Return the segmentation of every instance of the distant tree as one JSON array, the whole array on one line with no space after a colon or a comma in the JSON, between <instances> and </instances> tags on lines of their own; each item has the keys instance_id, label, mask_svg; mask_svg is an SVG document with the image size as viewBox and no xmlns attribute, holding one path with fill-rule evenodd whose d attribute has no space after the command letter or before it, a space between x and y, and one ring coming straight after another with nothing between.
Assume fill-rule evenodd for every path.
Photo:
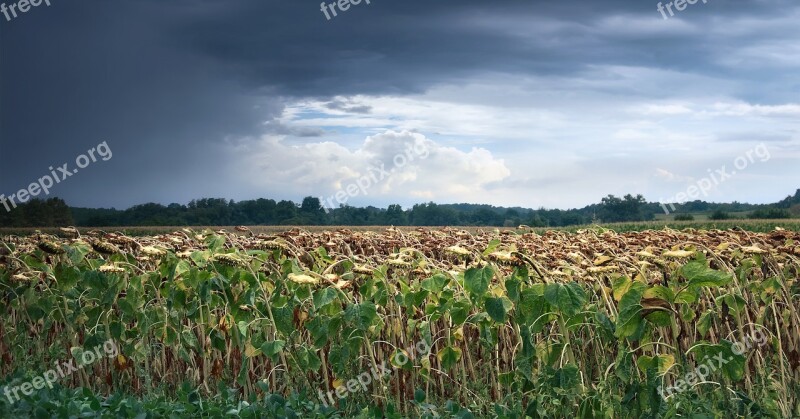
<instances>
[{"instance_id":1,"label":"distant tree","mask_svg":"<svg viewBox=\"0 0 800 419\"><path fill-rule=\"evenodd\" d=\"M586 224L591 220L583 216L577 211L573 210L569 210L564 213L561 219L561 226L577 225Z\"/></svg>"},{"instance_id":2,"label":"distant tree","mask_svg":"<svg viewBox=\"0 0 800 419\"><path fill-rule=\"evenodd\" d=\"M401 206L397 204L393 204L388 207L386 211L385 217L386 223L384 224L391 225L400 226L407 225L408 221L406 213L403 210Z\"/></svg>"},{"instance_id":3,"label":"distant tree","mask_svg":"<svg viewBox=\"0 0 800 419\"><path fill-rule=\"evenodd\" d=\"M731 217L728 213L721 210L715 210L710 216L709 214L709 219L712 220L726 220L731 218Z\"/></svg>"},{"instance_id":4,"label":"distant tree","mask_svg":"<svg viewBox=\"0 0 800 419\"><path fill-rule=\"evenodd\" d=\"M543 211L541 210L537 211L534 211L531 217L528 222L528 225L532 227L545 227L547 226L547 222L545 218L544 219L541 213Z\"/></svg>"},{"instance_id":5,"label":"distant tree","mask_svg":"<svg viewBox=\"0 0 800 419\"><path fill-rule=\"evenodd\" d=\"M16 208L10 207L10 211L6 211L5 207L0 204L0 226L5 227L35 227L66 226L74 224L70 208L66 204L61 198L51 198L46 200L34 199L22 204L18 204Z\"/></svg>"},{"instance_id":6,"label":"distant tree","mask_svg":"<svg viewBox=\"0 0 800 419\"><path fill-rule=\"evenodd\" d=\"M777 207L786 209L790 208L794 205L800 204L800 189L797 189L796 193L792 197L791 195L776 204Z\"/></svg>"},{"instance_id":7,"label":"distant tree","mask_svg":"<svg viewBox=\"0 0 800 419\"><path fill-rule=\"evenodd\" d=\"M326 216L325 212L320 202L319 198L313 197L305 197L300 207L300 216L308 221L303 224L324 225Z\"/></svg>"},{"instance_id":8,"label":"distant tree","mask_svg":"<svg viewBox=\"0 0 800 419\"><path fill-rule=\"evenodd\" d=\"M749 216L749 218L754 219L786 219L791 218L791 214L788 210L784 209L776 208L762 208L752 212Z\"/></svg>"},{"instance_id":9,"label":"distant tree","mask_svg":"<svg viewBox=\"0 0 800 419\"><path fill-rule=\"evenodd\" d=\"M508 227L514 227L522 224L518 211L514 209L509 209L505 211L503 226Z\"/></svg>"},{"instance_id":10,"label":"distant tree","mask_svg":"<svg viewBox=\"0 0 800 419\"><path fill-rule=\"evenodd\" d=\"M709 203L699 200L694 200L696 201L691 201L681 204L681 210L689 212L704 212L709 210Z\"/></svg>"},{"instance_id":11,"label":"distant tree","mask_svg":"<svg viewBox=\"0 0 800 419\"><path fill-rule=\"evenodd\" d=\"M54 213L51 212L48 205L45 201L34 199L16 209L23 214L24 224L28 227L41 227L55 224L54 223Z\"/></svg>"},{"instance_id":12,"label":"distant tree","mask_svg":"<svg viewBox=\"0 0 800 419\"><path fill-rule=\"evenodd\" d=\"M11 227L11 220L10 211L7 211L1 204L0 207L0 227Z\"/></svg>"},{"instance_id":13,"label":"distant tree","mask_svg":"<svg viewBox=\"0 0 800 419\"><path fill-rule=\"evenodd\" d=\"M135 225L151 225L155 226L166 225L165 218L167 208L160 204L154 203L147 203L132 207L125 211L126 224Z\"/></svg>"},{"instance_id":14,"label":"distant tree","mask_svg":"<svg viewBox=\"0 0 800 419\"><path fill-rule=\"evenodd\" d=\"M503 220L501 216L496 212L488 208L484 207L477 210L474 214L472 218L472 224L476 225L485 226L500 226Z\"/></svg>"},{"instance_id":15,"label":"distant tree","mask_svg":"<svg viewBox=\"0 0 800 419\"><path fill-rule=\"evenodd\" d=\"M247 221L239 224L258 225L264 225L277 224L275 211L276 212L277 203L271 199L262 199L264 198L253 201L243 201L238 204L241 209L242 214L246 217Z\"/></svg>"},{"instance_id":16,"label":"distant tree","mask_svg":"<svg viewBox=\"0 0 800 419\"><path fill-rule=\"evenodd\" d=\"M418 204L413 206L408 217L413 225L424 226L445 226L460 225L460 219L457 212L453 208L440 206L432 202L425 204Z\"/></svg>"},{"instance_id":17,"label":"distant tree","mask_svg":"<svg viewBox=\"0 0 800 419\"><path fill-rule=\"evenodd\" d=\"M674 218L675 221L694 221L695 219L693 215L689 214L676 214Z\"/></svg>"},{"instance_id":18,"label":"distant tree","mask_svg":"<svg viewBox=\"0 0 800 419\"><path fill-rule=\"evenodd\" d=\"M289 224L288 221L294 219L297 214L297 208L295 204L291 201L281 200L283 201L278 202L275 209L275 223L284 225Z\"/></svg>"},{"instance_id":19,"label":"distant tree","mask_svg":"<svg viewBox=\"0 0 800 419\"><path fill-rule=\"evenodd\" d=\"M356 217L355 212L355 208L346 204L341 204L340 207L332 210L330 215L332 220L332 224L337 225L356 225L355 223Z\"/></svg>"},{"instance_id":20,"label":"distant tree","mask_svg":"<svg viewBox=\"0 0 800 419\"><path fill-rule=\"evenodd\" d=\"M601 205L602 205L600 217L605 222L638 221L646 221L653 218L653 214L645 209L647 202L641 194L634 196L627 194L623 198L619 198L612 195L602 198Z\"/></svg>"}]
</instances>

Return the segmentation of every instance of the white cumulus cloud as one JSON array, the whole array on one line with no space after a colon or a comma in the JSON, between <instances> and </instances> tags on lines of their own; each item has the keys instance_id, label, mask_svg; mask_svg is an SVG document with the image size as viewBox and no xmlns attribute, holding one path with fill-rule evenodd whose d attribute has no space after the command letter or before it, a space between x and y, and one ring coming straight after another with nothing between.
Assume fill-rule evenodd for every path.
<instances>
[{"instance_id":1,"label":"white cumulus cloud","mask_svg":"<svg viewBox=\"0 0 800 419\"><path fill-rule=\"evenodd\" d=\"M330 141L293 144L284 137L271 135L234 141L234 152L242 162L237 169L237 177L256 191L267 196L284 196L307 195L327 199L342 190L358 187L359 193L349 195L346 203L357 206L409 201L410 196L415 201L421 198L443 202L482 201L489 184L507 179L511 174L504 160L494 157L490 151L477 147L465 151L438 143L421 134L410 131L389 130L368 137L354 150Z\"/></svg>"}]
</instances>

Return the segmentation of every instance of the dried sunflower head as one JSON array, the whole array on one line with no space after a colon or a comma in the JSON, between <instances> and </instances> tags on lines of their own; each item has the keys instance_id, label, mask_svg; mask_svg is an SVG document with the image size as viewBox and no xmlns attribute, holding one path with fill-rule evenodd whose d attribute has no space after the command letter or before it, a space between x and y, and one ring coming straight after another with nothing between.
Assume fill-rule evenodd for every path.
<instances>
[{"instance_id":1,"label":"dried sunflower head","mask_svg":"<svg viewBox=\"0 0 800 419\"><path fill-rule=\"evenodd\" d=\"M489 254L488 256L489 260L490 260L501 265L512 266L520 266L524 263L519 257L515 256L510 252L497 251Z\"/></svg>"},{"instance_id":2,"label":"dried sunflower head","mask_svg":"<svg viewBox=\"0 0 800 419\"><path fill-rule=\"evenodd\" d=\"M106 265L100 266L98 270L101 272L110 273L124 273L125 269L116 265L112 264L108 264Z\"/></svg>"},{"instance_id":3,"label":"dried sunflower head","mask_svg":"<svg viewBox=\"0 0 800 419\"><path fill-rule=\"evenodd\" d=\"M56 243L51 241L44 240L38 243L39 249L49 254L57 255L58 254L64 254L65 250L60 246Z\"/></svg>"},{"instance_id":4,"label":"dried sunflower head","mask_svg":"<svg viewBox=\"0 0 800 419\"><path fill-rule=\"evenodd\" d=\"M220 254L215 256L213 260L218 263L229 266L236 267L242 267L246 266L246 261L240 257L230 254Z\"/></svg>"},{"instance_id":5,"label":"dried sunflower head","mask_svg":"<svg viewBox=\"0 0 800 419\"><path fill-rule=\"evenodd\" d=\"M621 270L616 266L602 266L600 267L591 267L587 268L587 271L591 273L602 273L615 272Z\"/></svg>"},{"instance_id":6,"label":"dried sunflower head","mask_svg":"<svg viewBox=\"0 0 800 419\"><path fill-rule=\"evenodd\" d=\"M387 260L387 264L388 264L393 267L398 268L409 268L413 265L411 263L401 258L397 258L395 259L391 259Z\"/></svg>"},{"instance_id":7,"label":"dried sunflower head","mask_svg":"<svg viewBox=\"0 0 800 419\"><path fill-rule=\"evenodd\" d=\"M146 246L141 248L142 253L146 254L145 255L158 257L166 255L166 251L162 249L151 246Z\"/></svg>"},{"instance_id":8,"label":"dried sunflower head","mask_svg":"<svg viewBox=\"0 0 800 419\"><path fill-rule=\"evenodd\" d=\"M116 246L110 243L101 241L92 241L91 245L93 249L97 252L102 254L111 255L121 253L120 249Z\"/></svg>"},{"instance_id":9,"label":"dried sunflower head","mask_svg":"<svg viewBox=\"0 0 800 419\"><path fill-rule=\"evenodd\" d=\"M122 235L113 235L115 236L109 238L108 240L113 243L119 245L138 245L138 243L133 239L129 237Z\"/></svg>"},{"instance_id":10,"label":"dried sunflower head","mask_svg":"<svg viewBox=\"0 0 800 419\"><path fill-rule=\"evenodd\" d=\"M263 249L270 250L276 250L289 251L289 246L285 243L273 240L268 241L263 241L259 243L259 247Z\"/></svg>"},{"instance_id":11,"label":"dried sunflower head","mask_svg":"<svg viewBox=\"0 0 800 419\"><path fill-rule=\"evenodd\" d=\"M25 282L30 282L34 279L31 277L27 276L23 274L14 274L16 275L12 275L10 279L14 282L22 283Z\"/></svg>"},{"instance_id":12,"label":"dried sunflower head","mask_svg":"<svg viewBox=\"0 0 800 419\"><path fill-rule=\"evenodd\" d=\"M742 249L743 252L749 254L761 254L768 253L768 251L760 248L757 246L743 246Z\"/></svg>"},{"instance_id":13,"label":"dried sunflower head","mask_svg":"<svg viewBox=\"0 0 800 419\"><path fill-rule=\"evenodd\" d=\"M446 252L457 256L468 256L470 255L470 251L466 249L459 246L450 246L445 249Z\"/></svg>"},{"instance_id":14,"label":"dried sunflower head","mask_svg":"<svg viewBox=\"0 0 800 419\"><path fill-rule=\"evenodd\" d=\"M309 284L313 285L317 284L321 281L316 278L306 274L299 274L291 273L288 275L288 279L293 282L300 284Z\"/></svg>"},{"instance_id":15,"label":"dried sunflower head","mask_svg":"<svg viewBox=\"0 0 800 419\"><path fill-rule=\"evenodd\" d=\"M353 272L358 274L367 275L372 275L374 270L370 268L365 266L356 266L353 268Z\"/></svg>"},{"instance_id":16,"label":"dried sunflower head","mask_svg":"<svg viewBox=\"0 0 800 419\"><path fill-rule=\"evenodd\" d=\"M77 237L80 235L78 230L76 228L70 227L66 227L68 228L60 228L59 230L66 235L70 237Z\"/></svg>"},{"instance_id":17,"label":"dried sunflower head","mask_svg":"<svg viewBox=\"0 0 800 419\"><path fill-rule=\"evenodd\" d=\"M667 251L662 254L663 257L676 259L687 258L695 254L693 253L695 252L684 250L670 250L672 251Z\"/></svg>"}]
</instances>

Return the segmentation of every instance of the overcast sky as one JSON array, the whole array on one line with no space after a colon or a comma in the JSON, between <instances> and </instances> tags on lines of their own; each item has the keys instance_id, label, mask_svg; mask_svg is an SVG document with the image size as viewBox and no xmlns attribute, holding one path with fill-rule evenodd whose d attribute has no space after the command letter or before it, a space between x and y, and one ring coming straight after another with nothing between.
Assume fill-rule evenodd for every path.
<instances>
[{"instance_id":1,"label":"overcast sky","mask_svg":"<svg viewBox=\"0 0 800 419\"><path fill-rule=\"evenodd\" d=\"M348 198L348 205L373 205L464 202L527 207L570 208L597 202L607 194L641 193L651 201L670 198L723 168L728 175L703 198L710 201L775 202L800 188L800 5L794 0L702 0L666 20L653 0L370 0L326 18L317 0L51 0L9 21L0 13L0 194L10 195L65 163L74 170L76 157L105 141L114 155L107 162L100 159L52 188L51 196L63 197L71 206L126 208L143 202L182 203L201 197L290 199L297 202L308 195L326 198L374 174L365 194Z\"/></svg>"}]
</instances>

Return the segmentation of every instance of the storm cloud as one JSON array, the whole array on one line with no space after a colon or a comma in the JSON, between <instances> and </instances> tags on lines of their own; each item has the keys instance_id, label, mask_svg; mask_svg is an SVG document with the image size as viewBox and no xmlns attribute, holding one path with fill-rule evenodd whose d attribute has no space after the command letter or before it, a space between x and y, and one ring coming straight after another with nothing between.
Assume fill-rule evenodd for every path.
<instances>
[{"instance_id":1,"label":"storm cloud","mask_svg":"<svg viewBox=\"0 0 800 419\"><path fill-rule=\"evenodd\" d=\"M373 0L327 21L317 2L281 0L159 0L81 1L51 0L52 6L33 9L8 22L0 15L0 193L11 194L46 174L48 167L69 161L104 140L114 152L114 159L93 165L52 190L72 206L121 207L147 202L184 202L199 197L300 199L304 196L329 196L377 159L391 158L393 148L411 141L425 141L435 152L430 159L408 166L368 194L353 199L353 205L411 204L424 201L485 203L537 207L572 207L599 201L606 194L642 193L653 202L686 189L686 185L758 144L767 144L773 157L711 191L706 200L772 202L795 190L800 182L800 78L800 4L786 0L700 2L664 21L655 1L409 0Z\"/></svg>"}]
</instances>

